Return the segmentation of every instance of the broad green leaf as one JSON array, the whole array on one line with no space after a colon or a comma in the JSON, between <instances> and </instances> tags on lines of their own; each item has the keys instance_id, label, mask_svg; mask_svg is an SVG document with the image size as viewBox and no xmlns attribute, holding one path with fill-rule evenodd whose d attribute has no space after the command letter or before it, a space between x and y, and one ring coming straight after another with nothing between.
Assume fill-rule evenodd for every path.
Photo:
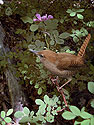
<instances>
[{"instance_id":1,"label":"broad green leaf","mask_svg":"<svg viewBox=\"0 0 94 125\"><path fill-rule=\"evenodd\" d=\"M7 117L4 119L6 123L9 123L13 120L9 117Z\"/></svg>"},{"instance_id":2,"label":"broad green leaf","mask_svg":"<svg viewBox=\"0 0 94 125\"><path fill-rule=\"evenodd\" d=\"M29 115L30 111L27 107L24 107L23 112L27 115Z\"/></svg>"},{"instance_id":3,"label":"broad green leaf","mask_svg":"<svg viewBox=\"0 0 94 125\"><path fill-rule=\"evenodd\" d=\"M33 22L33 21L30 17L26 16L21 18L24 23L28 23L32 24Z\"/></svg>"},{"instance_id":4,"label":"broad green leaf","mask_svg":"<svg viewBox=\"0 0 94 125\"><path fill-rule=\"evenodd\" d=\"M38 90L38 95L41 95L42 94L42 90L41 86Z\"/></svg>"},{"instance_id":5,"label":"broad green leaf","mask_svg":"<svg viewBox=\"0 0 94 125\"><path fill-rule=\"evenodd\" d=\"M75 106L71 106L69 107L71 111L71 112L77 116L81 115L80 114L80 110Z\"/></svg>"},{"instance_id":6,"label":"broad green leaf","mask_svg":"<svg viewBox=\"0 0 94 125\"><path fill-rule=\"evenodd\" d=\"M49 99L50 99L46 94L44 97L44 102L47 104L49 104Z\"/></svg>"},{"instance_id":7,"label":"broad green leaf","mask_svg":"<svg viewBox=\"0 0 94 125\"><path fill-rule=\"evenodd\" d=\"M5 118L5 111L1 111L1 117L4 118Z\"/></svg>"},{"instance_id":8,"label":"broad green leaf","mask_svg":"<svg viewBox=\"0 0 94 125\"><path fill-rule=\"evenodd\" d=\"M45 103L40 99L36 99L35 102L37 105L43 105Z\"/></svg>"},{"instance_id":9,"label":"broad green leaf","mask_svg":"<svg viewBox=\"0 0 94 125\"><path fill-rule=\"evenodd\" d=\"M30 27L31 32L32 31L34 31L38 30L38 25L34 24L33 23Z\"/></svg>"},{"instance_id":10,"label":"broad green leaf","mask_svg":"<svg viewBox=\"0 0 94 125\"><path fill-rule=\"evenodd\" d=\"M79 14L77 14L77 16L79 19L83 19L84 18L83 15Z\"/></svg>"},{"instance_id":11,"label":"broad green leaf","mask_svg":"<svg viewBox=\"0 0 94 125\"><path fill-rule=\"evenodd\" d=\"M93 95L94 93L94 82L88 82L88 89Z\"/></svg>"},{"instance_id":12,"label":"broad green leaf","mask_svg":"<svg viewBox=\"0 0 94 125\"><path fill-rule=\"evenodd\" d=\"M22 111L18 111L13 115L17 118L20 118L24 116L24 113Z\"/></svg>"},{"instance_id":13,"label":"broad green leaf","mask_svg":"<svg viewBox=\"0 0 94 125\"><path fill-rule=\"evenodd\" d=\"M80 118L81 117L84 119L91 118L93 116L87 112L83 111L85 112L81 112L80 114Z\"/></svg>"},{"instance_id":14,"label":"broad green leaf","mask_svg":"<svg viewBox=\"0 0 94 125\"><path fill-rule=\"evenodd\" d=\"M70 35L70 33L65 32L59 35L59 37L63 39L65 39L69 37Z\"/></svg>"},{"instance_id":15,"label":"broad green leaf","mask_svg":"<svg viewBox=\"0 0 94 125\"><path fill-rule=\"evenodd\" d=\"M83 120L81 123L81 125L90 125L90 119L86 120Z\"/></svg>"},{"instance_id":16,"label":"broad green leaf","mask_svg":"<svg viewBox=\"0 0 94 125\"><path fill-rule=\"evenodd\" d=\"M8 116L12 114L13 113L13 109L9 109L7 112L6 116Z\"/></svg>"},{"instance_id":17,"label":"broad green leaf","mask_svg":"<svg viewBox=\"0 0 94 125\"><path fill-rule=\"evenodd\" d=\"M66 111L62 114L62 117L67 120L70 120L75 119L76 115L75 116L72 112Z\"/></svg>"},{"instance_id":18,"label":"broad green leaf","mask_svg":"<svg viewBox=\"0 0 94 125\"><path fill-rule=\"evenodd\" d=\"M71 18L72 17L76 15L76 12L71 12L73 13L70 13Z\"/></svg>"},{"instance_id":19,"label":"broad green leaf","mask_svg":"<svg viewBox=\"0 0 94 125\"><path fill-rule=\"evenodd\" d=\"M20 121L20 123L25 123L30 121L30 118L28 116L24 116Z\"/></svg>"}]
</instances>

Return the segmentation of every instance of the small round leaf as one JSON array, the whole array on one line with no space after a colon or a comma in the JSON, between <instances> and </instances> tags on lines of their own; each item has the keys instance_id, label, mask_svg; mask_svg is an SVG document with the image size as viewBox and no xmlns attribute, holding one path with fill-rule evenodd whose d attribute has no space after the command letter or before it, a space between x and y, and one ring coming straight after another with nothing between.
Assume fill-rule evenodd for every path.
<instances>
[{"instance_id":1,"label":"small round leaf","mask_svg":"<svg viewBox=\"0 0 94 125\"><path fill-rule=\"evenodd\" d=\"M13 113L13 109L9 109L7 112L6 116L8 116L12 114Z\"/></svg>"},{"instance_id":2,"label":"small round leaf","mask_svg":"<svg viewBox=\"0 0 94 125\"><path fill-rule=\"evenodd\" d=\"M88 89L93 95L94 93L94 82L88 82Z\"/></svg>"},{"instance_id":3,"label":"small round leaf","mask_svg":"<svg viewBox=\"0 0 94 125\"><path fill-rule=\"evenodd\" d=\"M77 116L75 115L71 112L67 111L63 113L62 116L63 118L67 120L71 120L75 118Z\"/></svg>"},{"instance_id":4,"label":"small round leaf","mask_svg":"<svg viewBox=\"0 0 94 125\"><path fill-rule=\"evenodd\" d=\"M77 14L77 16L79 19L83 19L84 18L83 15L79 14Z\"/></svg>"},{"instance_id":5,"label":"small round leaf","mask_svg":"<svg viewBox=\"0 0 94 125\"><path fill-rule=\"evenodd\" d=\"M3 120L7 123L10 123L12 119L9 117L7 117Z\"/></svg>"},{"instance_id":6,"label":"small round leaf","mask_svg":"<svg viewBox=\"0 0 94 125\"><path fill-rule=\"evenodd\" d=\"M38 29L38 25L34 24L33 23L30 27L31 32L32 31L36 31Z\"/></svg>"},{"instance_id":7,"label":"small round leaf","mask_svg":"<svg viewBox=\"0 0 94 125\"><path fill-rule=\"evenodd\" d=\"M4 118L5 118L5 111L1 111L1 117Z\"/></svg>"},{"instance_id":8,"label":"small round leaf","mask_svg":"<svg viewBox=\"0 0 94 125\"><path fill-rule=\"evenodd\" d=\"M24 107L23 112L27 115L29 115L30 111L27 107Z\"/></svg>"},{"instance_id":9,"label":"small round leaf","mask_svg":"<svg viewBox=\"0 0 94 125\"><path fill-rule=\"evenodd\" d=\"M70 108L71 112L77 116L81 115L80 114L80 110L75 106L70 106Z\"/></svg>"},{"instance_id":10,"label":"small round leaf","mask_svg":"<svg viewBox=\"0 0 94 125\"><path fill-rule=\"evenodd\" d=\"M18 111L13 115L17 118L20 118L24 116L24 113L20 111Z\"/></svg>"},{"instance_id":11,"label":"small round leaf","mask_svg":"<svg viewBox=\"0 0 94 125\"><path fill-rule=\"evenodd\" d=\"M37 105L43 105L45 103L40 99L36 99L35 102Z\"/></svg>"}]
</instances>

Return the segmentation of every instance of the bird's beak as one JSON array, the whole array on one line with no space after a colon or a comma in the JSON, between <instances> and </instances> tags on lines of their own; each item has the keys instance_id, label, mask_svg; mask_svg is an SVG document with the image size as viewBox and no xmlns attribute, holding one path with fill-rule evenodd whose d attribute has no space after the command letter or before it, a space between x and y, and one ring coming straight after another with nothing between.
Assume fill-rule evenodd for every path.
<instances>
[{"instance_id":1,"label":"bird's beak","mask_svg":"<svg viewBox=\"0 0 94 125\"><path fill-rule=\"evenodd\" d=\"M30 49L28 50L37 55L38 55L38 51L32 50L34 49Z\"/></svg>"}]
</instances>

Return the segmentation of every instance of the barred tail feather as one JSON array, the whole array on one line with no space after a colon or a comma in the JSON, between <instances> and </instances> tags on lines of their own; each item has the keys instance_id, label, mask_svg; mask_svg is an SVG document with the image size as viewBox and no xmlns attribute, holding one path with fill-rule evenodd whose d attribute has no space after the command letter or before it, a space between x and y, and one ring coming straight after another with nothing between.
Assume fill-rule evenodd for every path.
<instances>
[{"instance_id":1,"label":"barred tail feather","mask_svg":"<svg viewBox=\"0 0 94 125\"><path fill-rule=\"evenodd\" d=\"M86 48L90 40L91 36L89 33L85 40L80 49L78 53L78 57L79 56L83 57L85 53Z\"/></svg>"}]
</instances>

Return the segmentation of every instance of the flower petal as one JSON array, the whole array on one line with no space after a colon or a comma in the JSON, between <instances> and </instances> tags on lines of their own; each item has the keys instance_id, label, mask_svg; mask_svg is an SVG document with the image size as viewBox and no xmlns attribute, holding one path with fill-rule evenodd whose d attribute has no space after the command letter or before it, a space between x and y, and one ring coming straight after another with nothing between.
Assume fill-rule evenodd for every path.
<instances>
[{"instance_id":1,"label":"flower petal","mask_svg":"<svg viewBox=\"0 0 94 125\"><path fill-rule=\"evenodd\" d=\"M45 15L41 17L42 21L48 20L47 19L47 14L45 14Z\"/></svg>"},{"instance_id":2,"label":"flower petal","mask_svg":"<svg viewBox=\"0 0 94 125\"><path fill-rule=\"evenodd\" d=\"M41 21L41 17L40 14L36 14L36 18L37 17L39 21Z\"/></svg>"},{"instance_id":3,"label":"flower petal","mask_svg":"<svg viewBox=\"0 0 94 125\"><path fill-rule=\"evenodd\" d=\"M48 15L48 19L53 19L53 16L52 15Z\"/></svg>"}]
</instances>

